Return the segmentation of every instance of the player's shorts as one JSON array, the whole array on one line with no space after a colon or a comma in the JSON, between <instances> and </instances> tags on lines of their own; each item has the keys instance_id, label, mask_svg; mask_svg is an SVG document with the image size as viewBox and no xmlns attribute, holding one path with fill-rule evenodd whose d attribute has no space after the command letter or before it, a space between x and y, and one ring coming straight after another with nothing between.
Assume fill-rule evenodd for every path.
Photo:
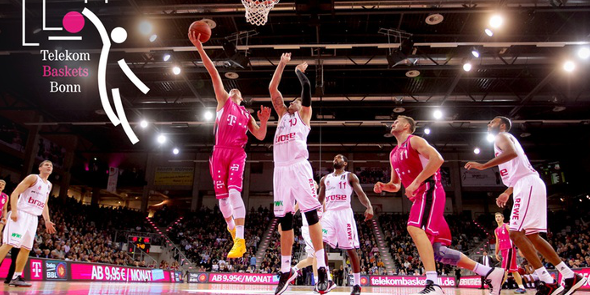
<instances>
[{"instance_id":1,"label":"player's shorts","mask_svg":"<svg viewBox=\"0 0 590 295\"><path fill-rule=\"evenodd\" d=\"M409 218L407 225L424 229L429 238L432 243L440 243L443 245L451 245L452 238L448 224L444 218L444 213L446 200L446 196L442 186L437 186L435 181L430 178L424 182L423 189L420 190L411 208Z\"/></svg>"},{"instance_id":2,"label":"player's shorts","mask_svg":"<svg viewBox=\"0 0 590 295\"><path fill-rule=\"evenodd\" d=\"M312 169L310 163L304 159L298 161L283 163L275 163L274 176L273 180L274 186L274 213L275 217L283 217L288 213L294 213L294 207L296 200L302 213L318 209L322 205L318 202L314 182Z\"/></svg>"},{"instance_id":3,"label":"player's shorts","mask_svg":"<svg viewBox=\"0 0 590 295\"><path fill-rule=\"evenodd\" d=\"M346 249L357 249L360 247L356 222L354 218L354 214L351 208L335 210L327 210L323 215L321 221L323 237L323 241L328 244L333 248Z\"/></svg>"},{"instance_id":4,"label":"player's shorts","mask_svg":"<svg viewBox=\"0 0 590 295\"><path fill-rule=\"evenodd\" d=\"M500 250L500 252L502 259L502 268L510 272L517 272L518 270L516 254L516 250L513 248L509 248L511 249L506 249Z\"/></svg>"},{"instance_id":5,"label":"player's shorts","mask_svg":"<svg viewBox=\"0 0 590 295\"><path fill-rule=\"evenodd\" d=\"M246 153L242 147L229 147L215 146L209 161L210 165L210 171L213 181L216 198L219 199L227 198L229 189L235 189L240 192L242 191L244 169L246 158Z\"/></svg>"},{"instance_id":6,"label":"player's shorts","mask_svg":"<svg viewBox=\"0 0 590 295\"><path fill-rule=\"evenodd\" d=\"M33 245L38 223L38 216L22 211L18 211L18 217L16 222L10 219L12 212L7 213L7 222L3 232L3 244L8 244L16 248L24 248L30 251Z\"/></svg>"},{"instance_id":7,"label":"player's shorts","mask_svg":"<svg viewBox=\"0 0 590 295\"><path fill-rule=\"evenodd\" d=\"M526 235L544 232L547 232L547 205L546 188L545 184L538 175L534 174L519 179L514 186L513 197L514 202L511 213L509 231L525 231Z\"/></svg>"}]
</instances>

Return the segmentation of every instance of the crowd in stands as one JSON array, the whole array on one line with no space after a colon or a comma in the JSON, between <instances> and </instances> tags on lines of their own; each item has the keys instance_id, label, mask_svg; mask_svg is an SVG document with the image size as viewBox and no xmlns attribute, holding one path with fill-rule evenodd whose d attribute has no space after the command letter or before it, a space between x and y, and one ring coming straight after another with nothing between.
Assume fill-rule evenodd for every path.
<instances>
[{"instance_id":1,"label":"crowd in stands","mask_svg":"<svg viewBox=\"0 0 590 295\"><path fill-rule=\"evenodd\" d=\"M246 214L245 236L247 251L242 258L228 260L226 257L233 244L230 233L228 232L226 223L217 205L213 210L206 208L201 209L197 212L186 215L182 222L172 227L168 234L171 239L184 250L188 259L197 265L199 271L228 272L254 272L256 263L255 255L262 236L268 227L272 218L272 214L268 208L255 210L253 209Z\"/></svg>"},{"instance_id":2,"label":"crowd in stands","mask_svg":"<svg viewBox=\"0 0 590 295\"><path fill-rule=\"evenodd\" d=\"M60 259L71 261L106 263L120 265L146 267L157 267L156 263L132 258L126 250L121 247L126 238L121 234L115 239L116 234L120 231L128 230L149 231L150 227L140 212L122 208L115 208L83 205L73 198L68 198L64 204L58 198L51 198L48 203L51 219L55 224L56 234L50 234L46 232L44 221L40 218L37 234L30 256L34 257Z\"/></svg>"},{"instance_id":3,"label":"crowd in stands","mask_svg":"<svg viewBox=\"0 0 590 295\"><path fill-rule=\"evenodd\" d=\"M388 182L390 179L390 168L374 167L355 167L355 173L359 178L360 182L363 184L373 184L377 182Z\"/></svg>"},{"instance_id":4,"label":"crowd in stands","mask_svg":"<svg viewBox=\"0 0 590 295\"><path fill-rule=\"evenodd\" d=\"M547 239L567 265L572 268L590 267L590 213L587 207L580 206L567 211L549 212L548 217L549 232L547 236ZM553 268L555 267L543 259L543 262L546 268Z\"/></svg>"}]
</instances>

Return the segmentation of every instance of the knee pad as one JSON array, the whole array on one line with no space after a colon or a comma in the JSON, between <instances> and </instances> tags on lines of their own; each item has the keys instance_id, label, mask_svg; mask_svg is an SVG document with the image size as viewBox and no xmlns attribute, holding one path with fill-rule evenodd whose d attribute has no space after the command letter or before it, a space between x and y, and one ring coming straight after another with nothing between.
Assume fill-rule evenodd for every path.
<instances>
[{"instance_id":1,"label":"knee pad","mask_svg":"<svg viewBox=\"0 0 590 295\"><path fill-rule=\"evenodd\" d=\"M293 229L293 214L291 213L287 213L284 217L280 217L279 219L279 223L280 221L282 231L289 231Z\"/></svg>"},{"instance_id":2,"label":"knee pad","mask_svg":"<svg viewBox=\"0 0 590 295\"><path fill-rule=\"evenodd\" d=\"M220 210L222 213L223 217L227 219L228 218L232 216L232 208L229 198L218 199L219 202L219 206Z\"/></svg>"},{"instance_id":3,"label":"knee pad","mask_svg":"<svg viewBox=\"0 0 590 295\"><path fill-rule=\"evenodd\" d=\"M433 246L435 260L444 264L447 264L457 266L458 263L461 257L461 253L459 251L447 248L446 246L443 246L439 243L434 243Z\"/></svg>"},{"instance_id":4,"label":"knee pad","mask_svg":"<svg viewBox=\"0 0 590 295\"><path fill-rule=\"evenodd\" d=\"M229 195L228 199L231 205L234 219L243 218L245 218L246 212L244 203L241 195L240 192L234 189L230 189L229 191Z\"/></svg>"},{"instance_id":5,"label":"knee pad","mask_svg":"<svg viewBox=\"0 0 590 295\"><path fill-rule=\"evenodd\" d=\"M314 210L303 213L305 214L309 226L311 226L319 222L319 218L317 212L317 210Z\"/></svg>"}]
</instances>

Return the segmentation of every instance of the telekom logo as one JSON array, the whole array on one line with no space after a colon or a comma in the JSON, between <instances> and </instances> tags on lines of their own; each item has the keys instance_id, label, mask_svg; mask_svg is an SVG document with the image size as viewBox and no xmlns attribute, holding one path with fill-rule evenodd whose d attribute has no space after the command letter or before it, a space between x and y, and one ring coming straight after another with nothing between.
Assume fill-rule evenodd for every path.
<instances>
[{"instance_id":1,"label":"telekom logo","mask_svg":"<svg viewBox=\"0 0 590 295\"><path fill-rule=\"evenodd\" d=\"M37 261L33 261L35 262L32 262L32 271L34 274L33 278L41 278L40 274L42 271L41 266L41 262Z\"/></svg>"}]
</instances>

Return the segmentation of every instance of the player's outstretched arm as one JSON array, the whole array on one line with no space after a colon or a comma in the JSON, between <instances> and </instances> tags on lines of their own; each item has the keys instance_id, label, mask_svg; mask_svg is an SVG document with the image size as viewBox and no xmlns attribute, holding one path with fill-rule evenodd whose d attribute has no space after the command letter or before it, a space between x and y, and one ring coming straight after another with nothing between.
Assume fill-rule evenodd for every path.
<instances>
[{"instance_id":1,"label":"player's outstretched arm","mask_svg":"<svg viewBox=\"0 0 590 295\"><path fill-rule=\"evenodd\" d=\"M301 113L301 117L304 122L307 126L310 126L311 116L312 116L311 99L311 86L309 80L305 74L305 70L307 69L308 65L305 61L296 67L295 72L301 84L302 89L301 94L301 102L302 106Z\"/></svg>"},{"instance_id":2,"label":"player's outstretched arm","mask_svg":"<svg viewBox=\"0 0 590 295\"><path fill-rule=\"evenodd\" d=\"M374 192L376 193L380 193L384 191L389 192L396 192L400 190L401 188L401 180L393 168L392 164L390 162L391 168L391 177L390 182L386 183L378 182L374 185Z\"/></svg>"},{"instance_id":3,"label":"player's outstretched arm","mask_svg":"<svg viewBox=\"0 0 590 295\"><path fill-rule=\"evenodd\" d=\"M258 114L258 118L260 119L260 127L257 123L252 115L248 126L249 131L258 139L263 141L265 137L267 132L267 123L269 119L271 111L269 107L266 107L261 105L260 109L257 114Z\"/></svg>"},{"instance_id":4,"label":"player's outstretched arm","mask_svg":"<svg viewBox=\"0 0 590 295\"><path fill-rule=\"evenodd\" d=\"M281 57L280 61L273 75L273 77L269 85L269 90L274 108L280 118L287 112L287 108L284 102L282 94L278 89L278 85L279 85L282 78L282 74L287 64L291 59L291 53L283 53Z\"/></svg>"},{"instance_id":5,"label":"player's outstretched arm","mask_svg":"<svg viewBox=\"0 0 590 295\"><path fill-rule=\"evenodd\" d=\"M464 167L469 170L471 169L484 170L507 162L517 157L518 156L513 142L509 138L506 134L501 133L496 136L495 141L496 146L501 150L502 150L502 154L492 159L486 163L482 164L475 162L468 162Z\"/></svg>"},{"instance_id":6,"label":"player's outstretched arm","mask_svg":"<svg viewBox=\"0 0 590 295\"><path fill-rule=\"evenodd\" d=\"M189 32L189 39L196 48L203 61L203 63L209 74L212 80L217 102L218 102L217 111L218 111L223 107L229 96L230 95L226 92L219 74L213 63L205 51L199 38L200 34L196 34L196 32Z\"/></svg>"},{"instance_id":7,"label":"player's outstretched arm","mask_svg":"<svg viewBox=\"0 0 590 295\"><path fill-rule=\"evenodd\" d=\"M350 171L348 179L353 190L354 190L362 205L366 207L366 210L364 214L365 218L365 221L372 219L374 214L372 205L370 201L361 187L359 179L356 174L355 174L351 172Z\"/></svg>"}]
</instances>

